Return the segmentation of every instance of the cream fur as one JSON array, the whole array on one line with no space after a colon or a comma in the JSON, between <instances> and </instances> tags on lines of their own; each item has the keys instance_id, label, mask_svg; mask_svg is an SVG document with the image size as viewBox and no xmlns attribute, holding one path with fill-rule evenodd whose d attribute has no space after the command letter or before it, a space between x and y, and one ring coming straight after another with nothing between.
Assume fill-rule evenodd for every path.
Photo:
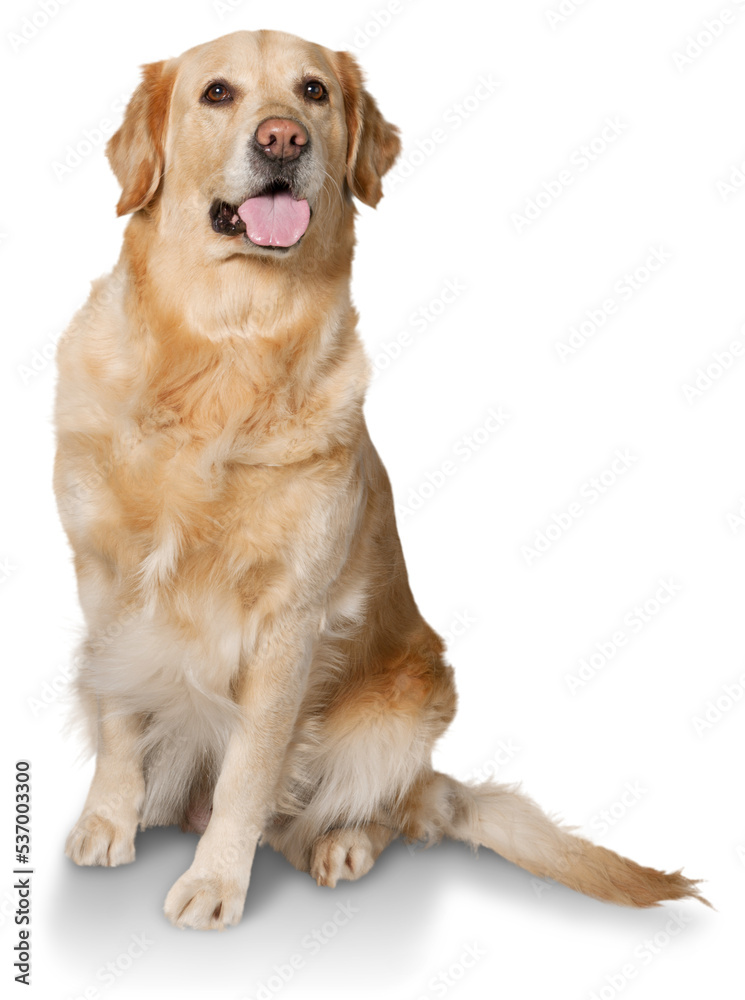
<instances>
[{"instance_id":1,"label":"cream fur","mask_svg":"<svg viewBox=\"0 0 745 1000\"><path fill-rule=\"evenodd\" d=\"M367 433L361 409L369 373L349 292L356 198L374 206L399 147L397 132L382 116L352 57L275 32L238 32L148 67L107 152L122 187L119 214L132 213L118 265L97 283L60 344L55 483L60 515L75 555L80 600L88 628L77 688L97 753L96 773L80 819L67 840L67 853L78 865L132 862L137 825L180 823L203 830L193 864L168 894L165 911L174 923L199 928L222 927L240 920L256 845L264 838L324 885L363 874L392 837L455 837L492 848L519 864L601 898L637 905L699 893L692 881L640 868L559 828L512 787L466 786L431 770L431 748L454 716L456 695L441 641L421 617L409 589L387 476ZM258 124L272 115L303 121L311 140L302 167L312 220L302 241L282 254L212 230L209 211L215 200L238 205L257 185L246 150ZM199 98L214 79L225 80L237 95L229 106L209 108ZM329 93L323 106L303 99L302 80L321 79Z\"/></svg>"}]
</instances>

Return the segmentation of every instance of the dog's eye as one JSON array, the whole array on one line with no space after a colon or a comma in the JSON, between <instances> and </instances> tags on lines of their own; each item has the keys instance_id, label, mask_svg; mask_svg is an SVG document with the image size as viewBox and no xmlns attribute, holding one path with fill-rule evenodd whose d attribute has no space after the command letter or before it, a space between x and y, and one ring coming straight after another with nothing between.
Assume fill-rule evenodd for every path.
<instances>
[{"instance_id":1,"label":"dog's eye","mask_svg":"<svg viewBox=\"0 0 745 1000\"><path fill-rule=\"evenodd\" d=\"M328 92L325 86L320 81L312 80L306 82L304 86L304 96L315 101L321 101L327 96Z\"/></svg>"},{"instance_id":2,"label":"dog's eye","mask_svg":"<svg viewBox=\"0 0 745 1000\"><path fill-rule=\"evenodd\" d=\"M203 95L203 100L210 103L220 103L232 100L232 96L229 90L224 84L214 83L207 89Z\"/></svg>"}]
</instances>

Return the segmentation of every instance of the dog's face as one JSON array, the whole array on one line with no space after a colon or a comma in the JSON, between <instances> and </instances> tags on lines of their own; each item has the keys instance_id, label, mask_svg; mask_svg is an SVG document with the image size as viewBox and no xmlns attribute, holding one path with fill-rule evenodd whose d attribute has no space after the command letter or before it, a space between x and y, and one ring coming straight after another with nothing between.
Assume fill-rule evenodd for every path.
<instances>
[{"instance_id":1,"label":"dog's face","mask_svg":"<svg viewBox=\"0 0 745 1000\"><path fill-rule=\"evenodd\" d=\"M221 258L236 254L287 255L306 244L331 239L351 209L352 195L373 206L382 196L381 178L394 161L400 147L396 128L385 121L363 85L360 70L352 57L279 32L237 32L193 49L176 59L144 66L143 80L128 106L123 125L109 142L108 155L123 189L117 213L158 210L161 225L168 227L176 239L205 240L208 257Z\"/></svg>"}]
</instances>

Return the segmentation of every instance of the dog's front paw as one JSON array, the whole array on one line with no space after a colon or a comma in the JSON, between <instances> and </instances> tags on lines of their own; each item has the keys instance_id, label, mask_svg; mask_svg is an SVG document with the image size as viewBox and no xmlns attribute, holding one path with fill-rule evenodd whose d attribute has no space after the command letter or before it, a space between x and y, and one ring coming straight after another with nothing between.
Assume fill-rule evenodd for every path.
<instances>
[{"instance_id":1,"label":"dog's front paw","mask_svg":"<svg viewBox=\"0 0 745 1000\"><path fill-rule=\"evenodd\" d=\"M118 825L112 821L95 813L89 813L82 816L67 838L65 850L66 855L79 866L116 866L133 862L135 858L135 839L136 827Z\"/></svg>"},{"instance_id":2,"label":"dog's front paw","mask_svg":"<svg viewBox=\"0 0 745 1000\"><path fill-rule=\"evenodd\" d=\"M240 921L243 911L248 884L241 884L234 878L215 873L202 873L189 869L172 887L166 898L164 911L169 920L178 927L190 927L196 929L214 929L221 930Z\"/></svg>"}]
</instances>

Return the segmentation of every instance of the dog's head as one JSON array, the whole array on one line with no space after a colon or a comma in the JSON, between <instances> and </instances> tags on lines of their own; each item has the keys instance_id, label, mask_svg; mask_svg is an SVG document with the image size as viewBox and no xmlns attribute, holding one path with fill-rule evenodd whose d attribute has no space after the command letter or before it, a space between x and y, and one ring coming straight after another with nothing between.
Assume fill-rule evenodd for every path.
<instances>
[{"instance_id":1,"label":"dog's head","mask_svg":"<svg viewBox=\"0 0 745 1000\"><path fill-rule=\"evenodd\" d=\"M176 59L145 65L141 82L127 108L123 124L109 142L106 152L123 190L117 209L119 215L157 208L162 225L172 228L174 239L208 238L211 258L221 258L240 253L266 255L286 254L304 241L331 240L351 209L352 196L373 207L382 196L381 180L401 148L397 129L383 118L374 99L366 92L358 65L348 53L332 51L281 32L237 32L190 50Z\"/></svg>"}]
</instances>

